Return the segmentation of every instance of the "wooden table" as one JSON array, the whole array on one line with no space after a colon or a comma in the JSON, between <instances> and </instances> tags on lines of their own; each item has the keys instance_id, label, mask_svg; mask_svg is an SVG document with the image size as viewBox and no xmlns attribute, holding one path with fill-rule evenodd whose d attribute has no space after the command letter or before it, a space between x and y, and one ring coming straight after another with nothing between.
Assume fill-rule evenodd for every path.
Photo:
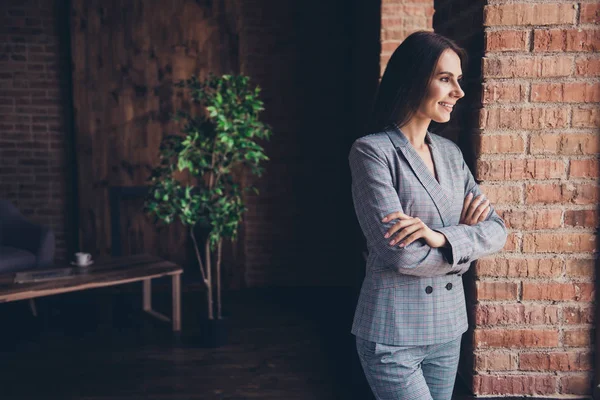
<instances>
[{"instance_id":1,"label":"wooden table","mask_svg":"<svg viewBox=\"0 0 600 400\"><path fill-rule=\"evenodd\" d=\"M62 278L39 282L14 283L15 273L0 274L0 303L15 301L95 288L119 285L139 281L143 281L143 310L162 321L172 322L172 328L174 332L181 332L181 286L180 277L184 270L175 264L150 255L136 255L134 256L117 257L95 261L93 265L87 268L67 266L63 266L42 270L47 272L68 269L70 275ZM151 283L152 279L170 275L172 279L172 314L171 318L153 310L151 298ZM35 314L35 306L31 307Z\"/></svg>"}]
</instances>

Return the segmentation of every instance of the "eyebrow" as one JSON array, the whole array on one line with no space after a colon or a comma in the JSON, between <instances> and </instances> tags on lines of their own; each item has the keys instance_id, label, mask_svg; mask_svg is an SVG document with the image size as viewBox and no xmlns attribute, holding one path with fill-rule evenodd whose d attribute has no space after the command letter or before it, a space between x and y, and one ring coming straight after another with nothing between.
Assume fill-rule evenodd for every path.
<instances>
[{"instance_id":1,"label":"eyebrow","mask_svg":"<svg viewBox=\"0 0 600 400\"><path fill-rule=\"evenodd\" d=\"M443 72L439 72L438 75L446 74L452 76L453 76L455 75L451 72L447 71L441 71ZM463 77L462 73L458 78L459 78L459 79Z\"/></svg>"}]
</instances>

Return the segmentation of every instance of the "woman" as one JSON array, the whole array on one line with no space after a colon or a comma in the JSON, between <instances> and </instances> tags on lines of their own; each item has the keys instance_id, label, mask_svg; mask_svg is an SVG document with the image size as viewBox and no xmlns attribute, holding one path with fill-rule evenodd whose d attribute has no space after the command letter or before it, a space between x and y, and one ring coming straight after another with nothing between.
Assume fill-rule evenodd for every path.
<instances>
[{"instance_id":1,"label":"woman","mask_svg":"<svg viewBox=\"0 0 600 400\"><path fill-rule=\"evenodd\" d=\"M405 39L391 57L381 82L375 105L376 133L358 139L351 148L349 159L352 175L352 192L355 210L368 246L367 268L355 314L352 332L356 337L357 349L365 375L377 399L451 399L459 358L461 336L467 329L467 316L461 275L468 270L471 261L502 249L507 235L504 223L480 191L464 161L461 150L452 142L427 131L430 121L448 122L454 105L464 94L460 86L464 51L449 39L431 32L416 32Z\"/></svg>"}]
</instances>

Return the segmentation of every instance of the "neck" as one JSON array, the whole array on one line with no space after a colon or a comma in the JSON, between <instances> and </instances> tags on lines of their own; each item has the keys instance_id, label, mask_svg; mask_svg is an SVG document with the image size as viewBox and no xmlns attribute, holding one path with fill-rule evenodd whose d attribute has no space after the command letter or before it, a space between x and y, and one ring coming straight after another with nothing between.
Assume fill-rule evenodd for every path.
<instances>
[{"instance_id":1,"label":"neck","mask_svg":"<svg viewBox=\"0 0 600 400\"><path fill-rule=\"evenodd\" d=\"M428 127L432 119L425 119L421 118L413 117L407 123L403 124L400 128L402 132L407 138L414 148L418 149L422 148L425 144L425 139Z\"/></svg>"}]
</instances>

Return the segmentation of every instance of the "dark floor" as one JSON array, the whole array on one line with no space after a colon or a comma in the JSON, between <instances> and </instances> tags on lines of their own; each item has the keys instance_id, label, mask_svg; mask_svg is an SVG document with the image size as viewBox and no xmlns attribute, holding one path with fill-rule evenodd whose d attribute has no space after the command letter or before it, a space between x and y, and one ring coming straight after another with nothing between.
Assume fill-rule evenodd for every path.
<instances>
[{"instance_id":1,"label":"dark floor","mask_svg":"<svg viewBox=\"0 0 600 400\"><path fill-rule=\"evenodd\" d=\"M346 290L309 288L305 289L251 290L227 294L226 310L229 324L228 344L215 349L201 348L198 342L199 320L197 310L203 307L202 293L186 291L183 300L183 336L179 338L171 336L168 324L147 319L139 310L141 299L135 286L66 294L37 300L39 317L32 317L26 301L0 305L0 399L86 399L90 400L149 399L181 400L194 399L264 399L293 400L370 399L354 353L353 336L349 334L352 312L352 294ZM156 308L168 310L168 291L155 297ZM460 384L455 399L467 399L461 392Z\"/></svg>"}]
</instances>

